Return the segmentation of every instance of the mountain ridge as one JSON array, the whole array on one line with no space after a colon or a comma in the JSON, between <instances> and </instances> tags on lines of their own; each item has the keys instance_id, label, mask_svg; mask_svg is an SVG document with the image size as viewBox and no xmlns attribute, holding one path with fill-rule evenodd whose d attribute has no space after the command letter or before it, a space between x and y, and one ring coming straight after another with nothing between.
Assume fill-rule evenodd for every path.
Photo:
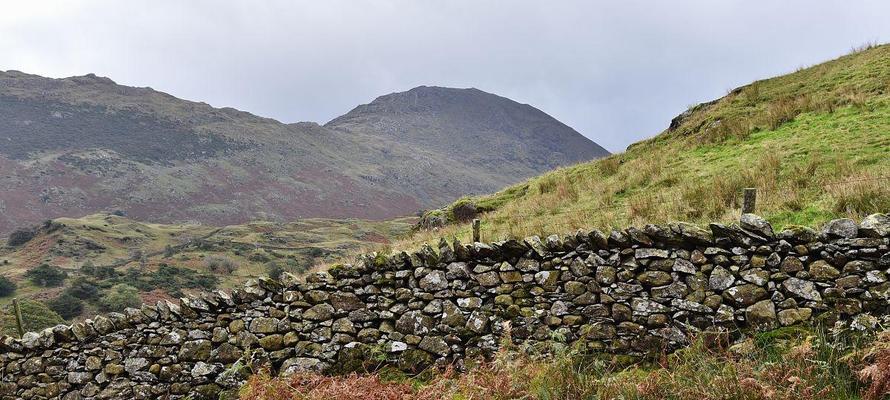
<instances>
[{"instance_id":1,"label":"mountain ridge","mask_svg":"<svg viewBox=\"0 0 890 400\"><path fill-rule=\"evenodd\" d=\"M478 127L485 120L462 121L458 113L402 113L416 120L404 121L387 114L379 119L410 127L412 131L397 137L350 118L348 129L311 122L286 123L231 108L216 108L206 103L184 100L152 88L117 85L112 79L91 74L66 78L46 78L17 71L0 72L0 168L0 233L52 218L121 210L138 219L166 223L194 221L212 224L237 224L260 218L282 221L311 217L347 217L379 219L411 214L421 209L445 203L467 193L484 193L560 165L566 165L604 155L593 147L577 152L578 142L590 141L558 121L538 117L540 140L526 137L524 131L512 128L517 121L506 121L500 130L495 126ZM516 108L513 101L490 94L489 101L506 102L488 105L494 111ZM523 113L510 112L497 117L520 120ZM477 100L461 91L457 102ZM420 117L433 125L421 126L415 122ZM575 140L561 145L561 138L573 136ZM448 145L460 139L472 145ZM550 132L558 132L557 136L548 143Z\"/></svg>"}]
</instances>

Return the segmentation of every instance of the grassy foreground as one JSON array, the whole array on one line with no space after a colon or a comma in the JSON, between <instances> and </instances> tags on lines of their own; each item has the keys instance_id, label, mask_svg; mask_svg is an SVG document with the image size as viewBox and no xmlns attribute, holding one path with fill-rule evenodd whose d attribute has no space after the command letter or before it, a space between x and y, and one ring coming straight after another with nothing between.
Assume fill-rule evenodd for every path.
<instances>
[{"instance_id":1,"label":"grassy foreground","mask_svg":"<svg viewBox=\"0 0 890 400\"><path fill-rule=\"evenodd\" d=\"M595 161L559 169L489 195L464 198L444 208L427 213L426 218L434 217L448 222L442 229L421 231L395 244L399 250L437 241L440 236L456 236L466 243L471 231L465 209L474 209L481 214L483 240L490 241L591 228L605 229L678 220L696 223L736 220L744 187L758 188L757 212L770 220L777 229L790 225L818 226L832 218L859 217L869 213L890 211L890 44L860 49L840 58L779 77L758 81L734 90L719 100L694 106L672 122L672 127L652 138L630 146L626 152Z\"/></svg>"},{"instance_id":2,"label":"grassy foreground","mask_svg":"<svg viewBox=\"0 0 890 400\"><path fill-rule=\"evenodd\" d=\"M276 379L264 374L254 375L241 391L241 400L293 399L370 400L448 399L457 400L508 399L679 399L703 400L712 399L854 399L877 400L887 398L890 393L890 330L869 337L849 332L838 333L799 327L792 327L759 334L730 347L712 339L698 338L690 347L659 359L630 362L617 357L586 355L573 348L555 345L551 356L537 357L515 347L506 347L493 362L476 365L468 372L459 374L451 370L427 372L411 377L386 369L367 374L332 377L308 374Z\"/></svg>"}]
</instances>

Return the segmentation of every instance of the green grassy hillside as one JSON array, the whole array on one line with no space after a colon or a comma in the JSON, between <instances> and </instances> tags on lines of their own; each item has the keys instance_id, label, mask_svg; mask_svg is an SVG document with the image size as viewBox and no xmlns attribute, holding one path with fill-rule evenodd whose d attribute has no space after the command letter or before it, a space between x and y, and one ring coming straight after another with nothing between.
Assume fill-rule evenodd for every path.
<instances>
[{"instance_id":1,"label":"green grassy hillside","mask_svg":"<svg viewBox=\"0 0 890 400\"><path fill-rule=\"evenodd\" d=\"M448 207L426 213L426 220L447 220L445 228L421 231L397 244L405 248L453 235L465 240L470 238L470 226L455 216L474 208L481 214L483 240L568 231L588 227L606 228L681 220L693 222L729 221L738 217L743 187L758 188L757 211L779 227L795 224L817 226L835 217L855 216L890 210L890 44L860 49L840 58L779 77L758 81L734 90L718 100L693 106L671 122L671 127L655 137L630 146L626 152L600 160L559 169L491 195L461 199Z\"/></svg>"}]
</instances>

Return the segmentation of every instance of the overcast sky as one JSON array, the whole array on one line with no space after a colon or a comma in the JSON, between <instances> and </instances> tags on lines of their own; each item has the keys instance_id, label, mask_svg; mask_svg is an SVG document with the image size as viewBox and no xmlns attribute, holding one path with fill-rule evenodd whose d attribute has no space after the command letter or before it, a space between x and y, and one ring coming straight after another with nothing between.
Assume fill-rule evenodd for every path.
<instances>
[{"instance_id":1,"label":"overcast sky","mask_svg":"<svg viewBox=\"0 0 890 400\"><path fill-rule=\"evenodd\" d=\"M890 1L749 0L653 1L359 1L314 0L310 1L5 1L0 1L0 71L13 69L57 78L94 72L126 85L148 86L186 99L233 107L286 122L308 121L325 122L381 95L422 85L474 87L538 107L614 152L664 129L671 118L692 104L720 97L733 87L839 56L866 42L890 42Z\"/></svg>"}]
</instances>

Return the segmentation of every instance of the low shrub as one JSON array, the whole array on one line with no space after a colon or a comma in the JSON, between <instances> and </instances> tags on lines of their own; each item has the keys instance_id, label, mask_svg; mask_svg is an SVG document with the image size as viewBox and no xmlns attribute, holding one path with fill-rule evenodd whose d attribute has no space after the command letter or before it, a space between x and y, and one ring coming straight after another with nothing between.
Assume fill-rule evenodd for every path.
<instances>
[{"instance_id":1,"label":"low shrub","mask_svg":"<svg viewBox=\"0 0 890 400\"><path fill-rule=\"evenodd\" d=\"M217 255L212 255L205 258L204 261L205 266L212 272L217 273L222 273L229 274L233 272L239 268L237 262L225 256Z\"/></svg>"},{"instance_id":2,"label":"low shrub","mask_svg":"<svg viewBox=\"0 0 890 400\"><path fill-rule=\"evenodd\" d=\"M62 285L68 274L63 270L57 267L46 264L42 264L39 266L31 269L26 272L25 275L31 282L38 286L45 287L57 287Z\"/></svg>"},{"instance_id":3,"label":"low shrub","mask_svg":"<svg viewBox=\"0 0 890 400\"><path fill-rule=\"evenodd\" d=\"M173 296L181 296L183 288L199 288L207 290L215 289L219 282L219 278L209 273L200 273L192 269L173 266L166 264L161 264L156 271L146 271L141 269L131 268L109 281L119 284L125 284L143 291L149 291L157 289L161 289Z\"/></svg>"},{"instance_id":4,"label":"low shrub","mask_svg":"<svg viewBox=\"0 0 890 400\"><path fill-rule=\"evenodd\" d=\"M95 300L99 298L99 288L92 282L82 277L74 280L64 293L80 300Z\"/></svg>"},{"instance_id":5,"label":"low shrub","mask_svg":"<svg viewBox=\"0 0 890 400\"><path fill-rule=\"evenodd\" d=\"M110 266L95 266L91 261L87 260L81 267L81 272L89 276L93 277L97 279L109 279L118 276L118 272L114 268Z\"/></svg>"},{"instance_id":6,"label":"low shrub","mask_svg":"<svg viewBox=\"0 0 890 400\"><path fill-rule=\"evenodd\" d=\"M259 250L252 253L248 256L248 260L250 261L262 263L269 262L270 258L262 251L259 251Z\"/></svg>"},{"instance_id":7,"label":"low shrub","mask_svg":"<svg viewBox=\"0 0 890 400\"><path fill-rule=\"evenodd\" d=\"M46 303L48 307L64 319L69 320L82 314L84 305L82 300L67 293L64 293L59 296L51 300Z\"/></svg>"},{"instance_id":8,"label":"low shrub","mask_svg":"<svg viewBox=\"0 0 890 400\"><path fill-rule=\"evenodd\" d=\"M139 307L142 302L137 289L132 286L124 284L118 284L109 289L100 300L100 308L104 311L114 311L119 312L129 307Z\"/></svg>"},{"instance_id":9,"label":"low shrub","mask_svg":"<svg viewBox=\"0 0 890 400\"><path fill-rule=\"evenodd\" d=\"M274 261L270 261L265 265L267 274L270 278L278 280L285 271L280 265L280 264Z\"/></svg>"},{"instance_id":10,"label":"low shrub","mask_svg":"<svg viewBox=\"0 0 890 400\"><path fill-rule=\"evenodd\" d=\"M0 276L0 297L5 297L9 296L13 294L17 288L17 284L8 278L4 276Z\"/></svg>"},{"instance_id":11,"label":"low shrub","mask_svg":"<svg viewBox=\"0 0 890 400\"><path fill-rule=\"evenodd\" d=\"M14 231L8 236L7 245L11 247L17 247L26 243L30 241L35 235L34 229L26 228L19 228Z\"/></svg>"}]
</instances>

